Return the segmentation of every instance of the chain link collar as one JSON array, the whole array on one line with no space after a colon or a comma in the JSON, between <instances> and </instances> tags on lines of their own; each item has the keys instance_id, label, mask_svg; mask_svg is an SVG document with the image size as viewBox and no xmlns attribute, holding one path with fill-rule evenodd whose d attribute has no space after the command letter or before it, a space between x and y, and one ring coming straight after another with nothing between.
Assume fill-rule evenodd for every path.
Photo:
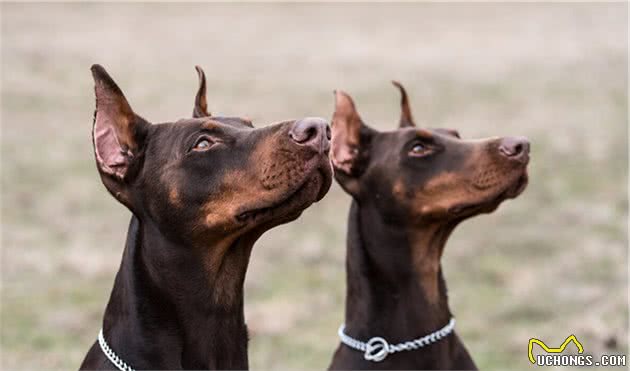
<instances>
[{"instance_id":1,"label":"chain link collar","mask_svg":"<svg viewBox=\"0 0 630 371\"><path fill-rule=\"evenodd\" d=\"M351 348L364 352L364 359L374 362L381 362L389 355L397 352L415 350L436 342L452 333L455 326L455 319L451 318L448 324L442 328L430 334L410 341L403 342L396 344L391 344L381 337L373 337L366 342L355 339L344 333L345 327L344 323L339 327L338 334L341 342Z\"/></svg>"},{"instance_id":2,"label":"chain link collar","mask_svg":"<svg viewBox=\"0 0 630 371\"><path fill-rule=\"evenodd\" d=\"M102 327L98 335L98 342L102 351L110 361L111 363L115 365L118 370L123 371L136 371L128 365L121 359L117 356L115 352L111 349L105 340Z\"/></svg>"}]
</instances>

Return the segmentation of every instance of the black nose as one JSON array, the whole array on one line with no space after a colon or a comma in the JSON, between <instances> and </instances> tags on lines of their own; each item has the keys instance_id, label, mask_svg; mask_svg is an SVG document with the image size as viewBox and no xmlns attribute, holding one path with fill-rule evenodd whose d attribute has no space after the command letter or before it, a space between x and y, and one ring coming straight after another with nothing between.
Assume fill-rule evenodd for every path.
<instances>
[{"instance_id":1,"label":"black nose","mask_svg":"<svg viewBox=\"0 0 630 371\"><path fill-rule=\"evenodd\" d=\"M525 163L528 159L530 148L530 144L527 138L523 137L507 137L502 139L499 148L499 152L503 155L511 159L517 160Z\"/></svg>"},{"instance_id":2,"label":"black nose","mask_svg":"<svg viewBox=\"0 0 630 371\"><path fill-rule=\"evenodd\" d=\"M322 118L310 117L297 120L289 131L289 135L292 140L299 145L308 147L313 149L319 153L324 153L328 151L330 147L330 141L331 135L330 128L327 121Z\"/></svg>"}]
</instances>

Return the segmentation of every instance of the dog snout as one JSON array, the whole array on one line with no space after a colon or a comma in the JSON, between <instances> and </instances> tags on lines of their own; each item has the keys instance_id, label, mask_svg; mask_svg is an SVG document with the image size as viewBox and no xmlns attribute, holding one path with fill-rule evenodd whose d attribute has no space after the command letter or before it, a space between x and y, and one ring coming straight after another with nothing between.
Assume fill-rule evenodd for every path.
<instances>
[{"instance_id":1,"label":"dog snout","mask_svg":"<svg viewBox=\"0 0 630 371\"><path fill-rule=\"evenodd\" d=\"M526 163L529 159L530 144L527 138L523 137L507 137L502 139L498 148L499 152L504 156L512 160L515 160L524 163Z\"/></svg>"},{"instance_id":2,"label":"dog snout","mask_svg":"<svg viewBox=\"0 0 630 371\"><path fill-rule=\"evenodd\" d=\"M310 148L319 153L327 153L330 147L331 132L327 121L322 118L310 117L297 120L289 131L289 135L292 141L301 146Z\"/></svg>"}]
</instances>

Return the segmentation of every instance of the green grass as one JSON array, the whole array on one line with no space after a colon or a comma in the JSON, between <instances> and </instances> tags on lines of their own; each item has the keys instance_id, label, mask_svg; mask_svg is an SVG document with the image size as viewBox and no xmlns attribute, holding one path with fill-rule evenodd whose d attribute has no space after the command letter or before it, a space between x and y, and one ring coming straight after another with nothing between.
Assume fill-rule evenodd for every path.
<instances>
[{"instance_id":1,"label":"green grass","mask_svg":"<svg viewBox=\"0 0 630 371\"><path fill-rule=\"evenodd\" d=\"M251 116L259 126L283 119L313 115L331 117L333 88L341 88L352 94L364 120L380 130L393 129L398 118L398 95L388 80L402 80L410 94L415 117L423 126L456 128L467 138L500 135L527 135L533 144L529 187L521 197L503 204L495 213L464 222L450 238L443 260L452 310L458 319L458 331L481 369L531 369L526 352L528 338L535 336L554 344L574 332L588 353L628 353L628 244L627 13L627 4L292 4L70 4L2 4L2 174L2 277L0 337L2 369L76 369L96 336L122 252L129 213L105 192L94 166L90 137L94 101L89 66L97 62L105 65L122 88L135 110L153 122L174 120L190 114L197 81L193 65L203 65L209 81L208 101L212 113ZM254 369L321 369L327 366L337 345L336 330L343 317L345 286L345 227L349 198L337 185L297 221L265 233L254 249L246 282L246 313L251 336L249 361ZM618 340L615 350L604 345L611 336Z\"/></svg>"}]
</instances>

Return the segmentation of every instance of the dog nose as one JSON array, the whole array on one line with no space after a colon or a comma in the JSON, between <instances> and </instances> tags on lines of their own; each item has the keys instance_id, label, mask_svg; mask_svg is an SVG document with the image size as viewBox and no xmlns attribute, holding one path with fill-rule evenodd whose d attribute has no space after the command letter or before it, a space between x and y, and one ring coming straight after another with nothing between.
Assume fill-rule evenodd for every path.
<instances>
[{"instance_id":1,"label":"dog nose","mask_svg":"<svg viewBox=\"0 0 630 371\"><path fill-rule=\"evenodd\" d=\"M530 148L530 144L527 138L523 137L507 137L502 139L499 148L500 153L506 157L523 162L527 161L529 153Z\"/></svg>"},{"instance_id":2,"label":"dog nose","mask_svg":"<svg viewBox=\"0 0 630 371\"><path fill-rule=\"evenodd\" d=\"M289 132L289 135L292 140L299 145L312 148L318 152L323 153L328 151L330 147L331 132L327 121L322 118L310 117L301 119L295 122Z\"/></svg>"}]
</instances>

